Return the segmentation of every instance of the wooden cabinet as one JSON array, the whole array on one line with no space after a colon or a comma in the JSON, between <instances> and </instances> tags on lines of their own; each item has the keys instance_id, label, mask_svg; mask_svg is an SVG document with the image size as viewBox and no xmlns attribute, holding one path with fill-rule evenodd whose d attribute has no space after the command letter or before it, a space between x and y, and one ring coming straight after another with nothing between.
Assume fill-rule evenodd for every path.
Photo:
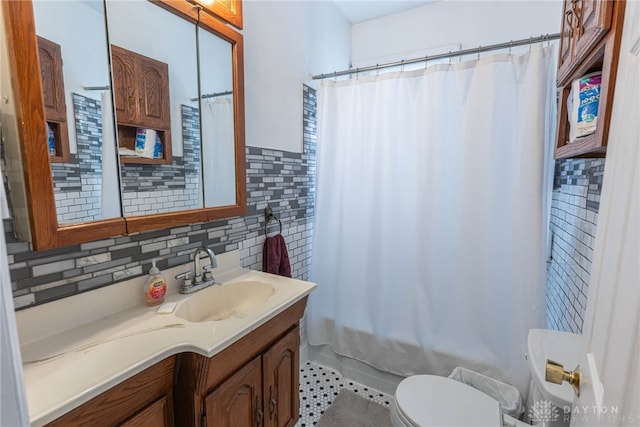
<instances>
[{"instance_id":1,"label":"wooden cabinet","mask_svg":"<svg viewBox=\"0 0 640 427\"><path fill-rule=\"evenodd\" d=\"M47 140L51 162L70 162L68 137L67 114L65 95L63 71L63 64L61 46L38 35L37 39L39 64L42 86L45 119L48 127ZM51 144L48 138L52 138Z\"/></svg>"},{"instance_id":2,"label":"wooden cabinet","mask_svg":"<svg viewBox=\"0 0 640 427\"><path fill-rule=\"evenodd\" d=\"M613 7L614 2L609 0L605 1L595 0L565 0L563 12L564 19L561 33L563 36L560 41L560 52L558 76L558 84L564 83L569 76L597 44L604 37L611 27Z\"/></svg>"},{"instance_id":3,"label":"wooden cabinet","mask_svg":"<svg viewBox=\"0 0 640 427\"><path fill-rule=\"evenodd\" d=\"M299 418L299 331L298 322L304 312L306 297L210 359L193 353L180 354L177 361L175 420L177 426L198 427L202 425L214 427L293 427Z\"/></svg>"},{"instance_id":4,"label":"wooden cabinet","mask_svg":"<svg viewBox=\"0 0 640 427\"><path fill-rule=\"evenodd\" d=\"M121 156L121 161L136 163L158 163L171 164L170 121L169 73L167 64L114 45L111 48L115 105L118 133L118 146L135 150L136 133L138 128L153 129L157 131L163 146L162 150L163 156L157 159Z\"/></svg>"},{"instance_id":5,"label":"wooden cabinet","mask_svg":"<svg viewBox=\"0 0 640 427\"><path fill-rule=\"evenodd\" d=\"M565 0L560 44L559 65L557 82L559 90L558 123L554 158L589 157L603 157L606 153L611 112L615 87L615 83L624 16L625 0ZM601 85L596 132L569 142L569 117L567 103L573 81L591 72L601 72Z\"/></svg>"},{"instance_id":6,"label":"wooden cabinet","mask_svg":"<svg viewBox=\"0 0 640 427\"><path fill-rule=\"evenodd\" d=\"M279 339L265 352L255 358L221 384L205 397L204 412L205 425L211 427L293 427L299 418L299 400L298 395L299 381L299 328L296 326Z\"/></svg>"},{"instance_id":7,"label":"wooden cabinet","mask_svg":"<svg viewBox=\"0 0 640 427\"><path fill-rule=\"evenodd\" d=\"M7 43L7 62L10 66L15 120L18 138L9 138L7 142L14 145L22 160L22 171L15 167L15 179L23 184L24 191L14 193L16 206L25 206L28 214L15 216L17 237L21 240L30 241L34 250L42 250L63 247L128 234L174 227L219 219L247 215L244 113L244 52L243 35L205 13L201 14L190 2L164 0L154 0L153 4L170 11L190 22L200 21L200 27L231 44L231 50L234 102L235 203L229 205L129 217L108 218L70 225L58 223L56 203L51 172L51 163L46 144L48 136L46 132L42 85L41 70L38 58L38 43L35 29L34 8L31 0L1 2ZM131 120L129 126L118 126L118 130L132 143L135 135L134 113L122 115L122 104L126 87L135 85L135 70L123 68L127 63L130 69L132 64L126 60L113 63L115 78L122 82L111 89L116 90L118 117ZM163 162L170 163L171 158L169 127L168 123L160 138L165 146ZM143 116L157 116L158 111L167 111L167 120L169 116L168 109L151 108L152 98L147 96ZM137 162L160 163L157 159L144 159ZM155 77L147 78L151 85ZM99 82L79 82L83 84L93 84ZM22 201L21 194L26 194L26 199ZM159 98L168 100L168 90L165 97ZM129 106L129 111L136 108Z\"/></svg>"},{"instance_id":8,"label":"wooden cabinet","mask_svg":"<svg viewBox=\"0 0 640 427\"><path fill-rule=\"evenodd\" d=\"M297 398L299 385L299 331L296 327L292 332L288 333L278 341L262 356L263 366L263 391L264 401L263 406L265 415L264 427L293 427L299 418L299 403Z\"/></svg>"},{"instance_id":9,"label":"wooden cabinet","mask_svg":"<svg viewBox=\"0 0 640 427\"><path fill-rule=\"evenodd\" d=\"M173 408L173 380L175 361L174 355L150 367L133 377L128 379L50 423L48 427L68 427L94 425L104 427L112 426L135 427L170 427L174 425Z\"/></svg>"},{"instance_id":10,"label":"wooden cabinet","mask_svg":"<svg viewBox=\"0 0 640 427\"><path fill-rule=\"evenodd\" d=\"M242 0L218 0L216 1L196 0L204 10L216 17L231 24L239 29L243 28Z\"/></svg>"},{"instance_id":11,"label":"wooden cabinet","mask_svg":"<svg viewBox=\"0 0 640 427\"><path fill-rule=\"evenodd\" d=\"M307 301L305 297L210 358L189 352L169 357L117 385L50 423L47 427L69 427L94 425L102 427L167 427L180 426L203 427L293 427L299 418L299 321L304 313Z\"/></svg>"}]
</instances>

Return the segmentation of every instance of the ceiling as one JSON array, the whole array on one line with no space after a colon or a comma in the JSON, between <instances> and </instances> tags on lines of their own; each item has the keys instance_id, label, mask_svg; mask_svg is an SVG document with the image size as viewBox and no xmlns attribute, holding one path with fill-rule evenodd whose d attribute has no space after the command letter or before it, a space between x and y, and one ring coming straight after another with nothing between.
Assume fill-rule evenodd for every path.
<instances>
[{"instance_id":1,"label":"ceiling","mask_svg":"<svg viewBox=\"0 0 640 427\"><path fill-rule=\"evenodd\" d=\"M425 5L426 4L434 3L438 0L334 0L334 2L351 23L354 24L407 10Z\"/></svg>"}]
</instances>

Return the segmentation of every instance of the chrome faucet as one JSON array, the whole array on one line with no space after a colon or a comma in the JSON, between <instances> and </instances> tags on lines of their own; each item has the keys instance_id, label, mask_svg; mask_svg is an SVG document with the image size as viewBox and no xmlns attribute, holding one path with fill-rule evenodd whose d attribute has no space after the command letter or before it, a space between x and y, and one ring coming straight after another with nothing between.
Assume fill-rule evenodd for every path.
<instances>
[{"instance_id":1,"label":"chrome faucet","mask_svg":"<svg viewBox=\"0 0 640 427\"><path fill-rule=\"evenodd\" d=\"M213 251L206 247L197 248L194 254L194 273L195 277L192 280L191 276L192 272L188 271L182 273L176 276L176 279L183 279L184 281L179 290L180 294L189 294L205 288L216 283L211 270L217 267L217 260ZM200 262L202 253L209 257L211 262L210 265L201 266Z\"/></svg>"}]
</instances>

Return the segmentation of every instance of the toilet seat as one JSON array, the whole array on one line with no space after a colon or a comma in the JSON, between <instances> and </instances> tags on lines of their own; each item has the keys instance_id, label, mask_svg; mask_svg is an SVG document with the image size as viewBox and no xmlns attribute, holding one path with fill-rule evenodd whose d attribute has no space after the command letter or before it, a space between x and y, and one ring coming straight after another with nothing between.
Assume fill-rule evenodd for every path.
<instances>
[{"instance_id":1,"label":"toilet seat","mask_svg":"<svg viewBox=\"0 0 640 427\"><path fill-rule=\"evenodd\" d=\"M399 384L395 394L393 411L402 423L408 427L451 426L489 426L494 427L502 425L502 416L498 402L485 394L467 385L454 380L443 377L430 375L417 375L406 378Z\"/></svg>"}]
</instances>

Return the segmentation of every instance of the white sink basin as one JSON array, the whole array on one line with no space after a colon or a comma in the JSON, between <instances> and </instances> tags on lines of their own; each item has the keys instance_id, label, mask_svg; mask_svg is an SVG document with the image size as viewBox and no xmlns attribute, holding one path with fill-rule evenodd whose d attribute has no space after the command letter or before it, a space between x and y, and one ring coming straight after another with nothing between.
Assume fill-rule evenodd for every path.
<instances>
[{"instance_id":1,"label":"white sink basin","mask_svg":"<svg viewBox=\"0 0 640 427\"><path fill-rule=\"evenodd\" d=\"M545 381L546 362L548 358L563 365L566 371L573 371L579 363L580 359L582 336L571 333L542 329L530 329L528 336L528 362L533 379L544 397L559 407L572 406L575 396L572 386L566 382L560 385Z\"/></svg>"},{"instance_id":2,"label":"white sink basin","mask_svg":"<svg viewBox=\"0 0 640 427\"><path fill-rule=\"evenodd\" d=\"M190 322L218 321L233 318L240 318L245 316L253 310L266 302L274 293L274 287L268 283L252 280L213 285L192 294L179 305L175 312L176 316Z\"/></svg>"}]
</instances>

